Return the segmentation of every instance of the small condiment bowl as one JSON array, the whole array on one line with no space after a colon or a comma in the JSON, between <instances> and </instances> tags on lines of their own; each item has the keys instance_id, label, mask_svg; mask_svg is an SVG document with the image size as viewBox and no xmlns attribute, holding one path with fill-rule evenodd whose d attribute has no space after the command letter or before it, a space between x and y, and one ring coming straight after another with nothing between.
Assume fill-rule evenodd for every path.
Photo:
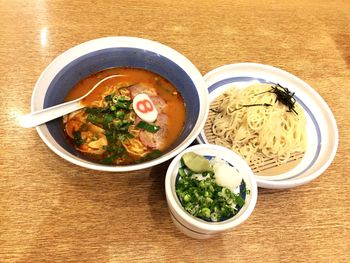
<instances>
[{"instance_id":1,"label":"small condiment bowl","mask_svg":"<svg viewBox=\"0 0 350 263\"><path fill-rule=\"evenodd\" d=\"M204 239L214 237L219 234L234 228L244 222L251 214L255 206L257 199L257 186L253 172L244 160L239 156L233 152L221 146L209 144L190 146L175 158L173 160L169 166L166 174L165 187L166 197L170 214L175 226L183 233L190 237L198 239ZM245 204L240 209L237 214L230 218L219 222L209 222L193 216L186 211L182 206L176 192L175 186L178 179L178 171L181 165L181 159L184 153L191 152L204 156L209 159L211 158L218 157L226 161L230 165L236 168L236 169L241 175L246 185L246 189L249 190L245 197Z\"/></svg>"}]
</instances>

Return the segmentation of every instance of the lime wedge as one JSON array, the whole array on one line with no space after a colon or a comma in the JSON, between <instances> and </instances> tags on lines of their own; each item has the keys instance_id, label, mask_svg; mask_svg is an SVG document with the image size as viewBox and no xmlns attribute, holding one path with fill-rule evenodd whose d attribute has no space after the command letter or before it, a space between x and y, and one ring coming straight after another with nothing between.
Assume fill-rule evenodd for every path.
<instances>
[{"instance_id":1,"label":"lime wedge","mask_svg":"<svg viewBox=\"0 0 350 263\"><path fill-rule=\"evenodd\" d=\"M183 161L187 168L196 173L201 173L210 171L214 171L213 170L210 164L209 160L208 160L203 156L197 154L193 152L186 152L182 157Z\"/></svg>"}]
</instances>

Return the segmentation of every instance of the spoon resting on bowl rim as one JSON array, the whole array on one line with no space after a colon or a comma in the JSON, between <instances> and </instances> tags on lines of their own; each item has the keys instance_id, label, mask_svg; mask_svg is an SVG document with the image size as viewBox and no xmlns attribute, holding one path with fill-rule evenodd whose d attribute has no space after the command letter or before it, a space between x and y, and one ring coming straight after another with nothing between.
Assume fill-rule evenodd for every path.
<instances>
[{"instance_id":1,"label":"spoon resting on bowl rim","mask_svg":"<svg viewBox=\"0 0 350 263\"><path fill-rule=\"evenodd\" d=\"M70 113L83 108L87 106L84 102L84 98L85 99L103 82L109 79L124 75L111 75L101 80L95 84L91 90L81 97L77 99L67 102L60 104L34 112L20 116L19 121L20 125L25 128L30 128L35 127L55 119L63 116Z\"/></svg>"}]
</instances>

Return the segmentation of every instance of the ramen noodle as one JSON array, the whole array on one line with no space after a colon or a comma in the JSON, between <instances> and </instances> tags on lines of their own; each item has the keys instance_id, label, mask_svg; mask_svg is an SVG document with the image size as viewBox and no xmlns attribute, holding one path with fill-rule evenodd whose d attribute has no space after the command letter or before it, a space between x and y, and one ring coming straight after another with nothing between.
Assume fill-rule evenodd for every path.
<instances>
[{"instance_id":1,"label":"ramen noodle","mask_svg":"<svg viewBox=\"0 0 350 263\"><path fill-rule=\"evenodd\" d=\"M96 89L81 102L87 107L67 115L63 119L64 130L69 140L77 150L93 161L106 164L123 165L138 163L153 159L159 156L171 146L182 132L186 115L186 110L183 98L176 88L168 81L155 73L141 69L131 68L112 68L94 74L80 81L70 92L67 96L66 101L76 99L88 92L96 83L100 83ZM146 122L137 115L133 108L133 99L140 94L147 94L157 111L157 119L151 123Z\"/></svg>"},{"instance_id":2,"label":"ramen noodle","mask_svg":"<svg viewBox=\"0 0 350 263\"><path fill-rule=\"evenodd\" d=\"M216 115L214 118L212 126L212 132L215 136L215 143L231 149L239 154L249 162L258 163L267 158L274 158L281 162L287 162L292 154L298 152L304 152L306 148L306 119L303 110L294 100L292 105L287 103L276 95L279 95L271 84L254 84L246 88L240 89L233 87L227 90L224 94L217 98L216 102L219 106L215 109ZM278 90L281 92L288 89L278 86L284 89ZM288 99L295 99L290 96Z\"/></svg>"}]
</instances>

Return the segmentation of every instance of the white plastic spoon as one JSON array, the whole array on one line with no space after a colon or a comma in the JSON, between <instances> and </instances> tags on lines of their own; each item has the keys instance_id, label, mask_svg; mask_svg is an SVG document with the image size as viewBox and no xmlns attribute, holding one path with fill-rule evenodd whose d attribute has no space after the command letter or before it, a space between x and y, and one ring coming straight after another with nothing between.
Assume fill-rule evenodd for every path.
<instances>
[{"instance_id":1,"label":"white plastic spoon","mask_svg":"<svg viewBox=\"0 0 350 263\"><path fill-rule=\"evenodd\" d=\"M75 100L64 103L57 105L24 115L20 116L19 119L20 124L22 127L29 128L35 127L42 124L60 117L83 108L87 106L80 102L94 91L101 83L109 79L124 75L111 75L101 80L87 93L83 96Z\"/></svg>"}]
</instances>

